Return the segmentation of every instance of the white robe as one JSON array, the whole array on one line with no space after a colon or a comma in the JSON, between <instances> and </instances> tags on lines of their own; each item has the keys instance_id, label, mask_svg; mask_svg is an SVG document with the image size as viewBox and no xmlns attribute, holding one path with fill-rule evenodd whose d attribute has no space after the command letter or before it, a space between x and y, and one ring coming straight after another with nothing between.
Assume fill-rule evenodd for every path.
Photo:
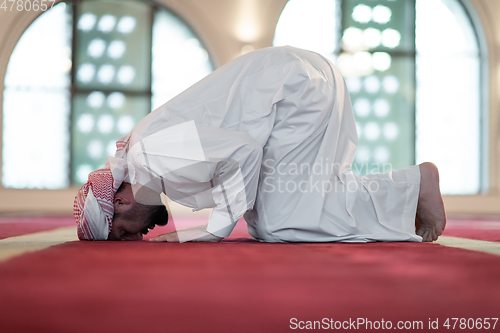
<instances>
[{"instance_id":1,"label":"white robe","mask_svg":"<svg viewBox=\"0 0 500 333\"><path fill-rule=\"evenodd\" d=\"M420 174L418 166L413 166L400 171L357 177L350 170L358 140L350 99L342 76L332 63L318 54L290 47L265 48L242 56L225 65L148 115L131 131L129 146L124 158L128 166L128 179L136 189L142 184L159 192L164 191L172 200L195 209L214 208L206 230L220 237L227 237L240 217L244 214L250 235L255 239L269 242L314 242L421 241L421 237L415 234L415 216L419 192Z\"/></svg>"}]
</instances>

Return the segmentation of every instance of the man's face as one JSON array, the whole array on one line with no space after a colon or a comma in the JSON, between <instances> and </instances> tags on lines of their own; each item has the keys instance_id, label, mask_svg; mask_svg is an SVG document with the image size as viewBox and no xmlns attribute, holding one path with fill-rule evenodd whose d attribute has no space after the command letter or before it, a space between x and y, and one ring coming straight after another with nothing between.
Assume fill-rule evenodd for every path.
<instances>
[{"instance_id":1,"label":"man's face","mask_svg":"<svg viewBox=\"0 0 500 333\"><path fill-rule=\"evenodd\" d=\"M149 225L147 221L126 219L115 216L112 223L112 228L108 236L108 240L143 240L143 234L147 234L149 230L154 228L155 224ZM117 193L116 194L113 203L115 213L123 214L131 210L137 209L137 202L134 197L130 183L124 183L123 190Z\"/></svg>"},{"instance_id":2,"label":"man's face","mask_svg":"<svg viewBox=\"0 0 500 333\"><path fill-rule=\"evenodd\" d=\"M112 228L108 236L108 240L114 240L118 241L123 240L130 241L143 240L143 235L148 233L149 229L153 229L155 224L146 226L147 222L142 222L126 220L121 218L115 218L112 224Z\"/></svg>"}]
</instances>

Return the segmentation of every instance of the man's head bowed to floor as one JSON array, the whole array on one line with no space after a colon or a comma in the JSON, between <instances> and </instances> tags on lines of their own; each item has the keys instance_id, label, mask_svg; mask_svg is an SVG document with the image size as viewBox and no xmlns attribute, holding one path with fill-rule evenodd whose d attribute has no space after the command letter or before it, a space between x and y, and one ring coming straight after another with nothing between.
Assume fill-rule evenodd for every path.
<instances>
[{"instance_id":1,"label":"man's head bowed to floor","mask_svg":"<svg viewBox=\"0 0 500 333\"><path fill-rule=\"evenodd\" d=\"M126 144L126 138L117 142L117 157L111 157L104 167L89 174L88 182L79 189L74 201L74 215L77 225L77 232L80 240L142 240L144 234L157 225L165 226L168 221L168 214L165 206L161 201L159 194L143 186L133 191L130 183L124 181L126 172L126 168L119 157Z\"/></svg>"},{"instance_id":2,"label":"man's head bowed to floor","mask_svg":"<svg viewBox=\"0 0 500 333\"><path fill-rule=\"evenodd\" d=\"M142 240L144 234L157 225L167 225L168 217L167 209L161 202L159 195L154 196L150 194L146 204L138 202L132 190L131 184L124 182L115 189L113 177L109 168L105 168L92 172L89 176L89 181L80 188L74 202L74 216L77 223L78 236L80 240Z\"/></svg>"}]
</instances>

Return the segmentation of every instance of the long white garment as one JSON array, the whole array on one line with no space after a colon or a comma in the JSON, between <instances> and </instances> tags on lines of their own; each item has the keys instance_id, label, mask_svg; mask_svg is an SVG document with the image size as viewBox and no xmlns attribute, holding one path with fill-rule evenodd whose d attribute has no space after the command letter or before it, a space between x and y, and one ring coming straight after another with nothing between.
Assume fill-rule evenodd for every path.
<instances>
[{"instance_id":1,"label":"long white garment","mask_svg":"<svg viewBox=\"0 0 500 333\"><path fill-rule=\"evenodd\" d=\"M196 84L148 115L131 131L128 151L124 158L128 164L129 180L134 185L142 184L159 192L164 191L172 200L195 209L215 207L206 230L220 237L227 237L238 219L244 214L251 236L259 240L273 242L318 242L341 241L355 242L378 241L421 241L414 229L420 179L418 165L400 171L359 177L349 171L358 141L349 95L341 74L329 61L315 53L290 47L262 49L242 56L223 66Z\"/></svg>"}]
</instances>

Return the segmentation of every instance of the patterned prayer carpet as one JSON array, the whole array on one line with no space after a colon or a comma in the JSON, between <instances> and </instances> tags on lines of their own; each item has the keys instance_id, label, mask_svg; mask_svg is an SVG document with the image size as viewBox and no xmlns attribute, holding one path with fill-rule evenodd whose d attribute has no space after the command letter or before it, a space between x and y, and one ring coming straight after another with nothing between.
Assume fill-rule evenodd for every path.
<instances>
[{"instance_id":1,"label":"patterned prayer carpet","mask_svg":"<svg viewBox=\"0 0 500 333\"><path fill-rule=\"evenodd\" d=\"M231 237L220 243L211 243L88 242L72 241L14 257L0 263L0 332L274 332L297 331L296 326L306 327L309 320L324 323L368 321L372 321L372 330L362 323L358 331L382 331L375 326L390 321L393 331L401 320L404 325L418 325L406 331L449 331L471 332L485 330L461 329L459 320L454 330L444 327L446 319L457 318L500 318L500 256L434 244L406 243L333 244L266 244L250 240L244 223L240 222ZM0 219L0 237L7 241L13 236L74 225L72 218L26 217L16 222L15 218ZM449 236L462 237L498 242L500 238L500 221L452 220L446 232ZM176 223L179 229L201 221L183 220ZM429 322L438 319L438 329L429 330ZM171 226L152 231L152 235L171 230Z\"/></svg>"}]
</instances>

